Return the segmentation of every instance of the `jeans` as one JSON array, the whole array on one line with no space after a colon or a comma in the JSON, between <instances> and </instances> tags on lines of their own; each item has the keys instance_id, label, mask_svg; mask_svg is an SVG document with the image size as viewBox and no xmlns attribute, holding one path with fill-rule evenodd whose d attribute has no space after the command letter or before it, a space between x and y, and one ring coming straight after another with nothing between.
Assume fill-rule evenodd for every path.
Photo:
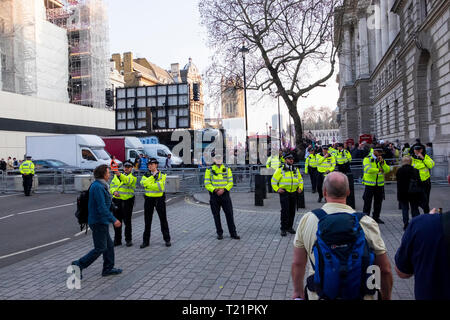
<instances>
[{"instance_id":1,"label":"jeans","mask_svg":"<svg viewBox=\"0 0 450 320\"><path fill-rule=\"evenodd\" d=\"M409 206L411 206L411 211L412 219L420 214L418 207L419 205L417 201L399 201L401 209L402 209L403 221L404 225L405 224L409 223Z\"/></svg>"},{"instance_id":2,"label":"jeans","mask_svg":"<svg viewBox=\"0 0 450 320\"><path fill-rule=\"evenodd\" d=\"M94 249L84 256L78 260L80 269L85 269L90 265L101 255L103 255L103 272L110 270L114 267L114 245L112 240L109 234L109 225L103 224L93 224L89 226L92 231L93 240L94 244Z\"/></svg>"}]
</instances>

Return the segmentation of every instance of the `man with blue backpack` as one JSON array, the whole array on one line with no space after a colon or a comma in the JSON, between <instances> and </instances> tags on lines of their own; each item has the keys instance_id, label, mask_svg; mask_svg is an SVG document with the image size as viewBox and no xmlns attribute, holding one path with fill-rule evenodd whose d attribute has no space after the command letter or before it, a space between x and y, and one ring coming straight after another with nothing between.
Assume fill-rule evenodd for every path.
<instances>
[{"instance_id":1,"label":"man with blue backpack","mask_svg":"<svg viewBox=\"0 0 450 320\"><path fill-rule=\"evenodd\" d=\"M382 299L390 299L392 288L392 275L391 266L386 251L386 247L382 239L378 225L371 217L354 211L350 206L346 205L346 199L350 192L347 176L339 172L332 172L325 178L323 186L323 194L327 202L321 209L317 209L304 215L299 223L294 242L294 254L292 266L292 274L294 291L292 297L296 299L323 300L360 300L364 299L369 300L376 299L380 293ZM311 267L305 290L303 286L306 266L309 259Z\"/></svg>"}]
</instances>

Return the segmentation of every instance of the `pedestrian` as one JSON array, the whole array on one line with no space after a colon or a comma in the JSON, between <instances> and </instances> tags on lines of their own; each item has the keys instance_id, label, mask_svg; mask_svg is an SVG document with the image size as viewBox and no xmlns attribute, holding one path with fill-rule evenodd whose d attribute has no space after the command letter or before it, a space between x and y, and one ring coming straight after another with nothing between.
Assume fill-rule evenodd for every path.
<instances>
[{"instance_id":1,"label":"pedestrian","mask_svg":"<svg viewBox=\"0 0 450 320\"><path fill-rule=\"evenodd\" d=\"M431 188L431 177L430 170L434 167L435 163L430 156L425 153L425 149L423 145L416 145L413 151L414 153L412 162L412 166L418 170L419 170L420 176L425 193L425 198L424 196L419 206L424 210L424 213L430 213L429 203Z\"/></svg>"},{"instance_id":2,"label":"pedestrian","mask_svg":"<svg viewBox=\"0 0 450 320\"><path fill-rule=\"evenodd\" d=\"M165 192L166 174L164 174L158 170L158 161L154 158L150 158L148 164L148 170L142 178L140 184L145 188L144 218L145 224L143 236L143 241L140 247L141 249L149 246L150 242L151 228L154 209L156 209L160 222L161 230L166 247L171 247L171 240L166 211Z\"/></svg>"},{"instance_id":3,"label":"pedestrian","mask_svg":"<svg viewBox=\"0 0 450 320\"><path fill-rule=\"evenodd\" d=\"M230 191L233 186L233 177L231 169L224 166L222 156L216 153L213 158L214 164L205 171L204 184L210 195L210 205L216 228L217 237L218 241L223 239L223 231L220 216L220 209L222 208L225 214L228 228L231 238L238 240L241 238L237 233L234 219L232 203L230 195Z\"/></svg>"},{"instance_id":4,"label":"pedestrian","mask_svg":"<svg viewBox=\"0 0 450 320\"><path fill-rule=\"evenodd\" d=\"M418 207L421 199L425 196L422 186L420 178L419 171L411 166L412 160L410 156L406 156L402 158L402 167L398 169L396 173L397 187L397 200L399 201L402 212L404 226L403 230L407 230L406 229L409 223L409 207L411 207L411 214L413 218L419 215Z\"/></svg>"},{"instance_id":5,"label":"pedestrian","mask_svg":"<svg viewBox=\"0 0 450 320\"><path fill-rule=\"evenodd\" d=\"M110 164L111 171L116 172L118 171L118 164L116 160L116 158L113 154Z\"/></svg>"},{"instance_id":6,"label":"pedestrian","mask_svg":"<svg viewBox=\"0 0 450 320\"><path fill-rule=\"evenodd\" d=\"M339 298L346 299L344 295L353 292L356 299L375 299L374 291L367 287L366 281L368 274L367 266L376 265L380 268L381 282L381 298L387 300L391 298L392 285L393 281L390 262L387 254L387 250L378 226L372 218L361 213L357 213L350 206L346 205L346 199L350 192L348 178L340 172L331 172L325 179L323 185L323 192L327 203L322 208L307 213L301 218L295 235L293 260L291 269L293 284L293 293L292 298L296 298L313 300L324 299L326 294L329 299ZM318 233L322 243L328 245L327 249L331 249L333 242L329 242L329 236L335 236L339 243L341 248L332 248L336 251L327 250L326 256L330 255L330 261L323 264L318 263L324 257L318 250ZM355 246L365 252L374 254L356 254L348 251L347 247L355 248ZM306 288L303 287L308 260L311 264ZM327 266L344 260L349 262L333 269ZM334 288L334 295L330 294L329 288ZM347 274L347 281L339 281ZM344 287L355 289L350 291L343 290ZM343 260L337 257L341 252Z\"/></svg>"},{"instance_id":7,"label":"pedestrian","mask_svg":"<svg viewBox=\"0 0 450 320\"><path fill-rule=\"evenodd\" d=\"M433 146L431 142L427 142L429 143L426 143L426 150L425 150L427 155L429 155L432 159L433 157Z\"/></svg>"},{"instance_id":8,"label":"pedestrian","mask_svg":"<svg viewBox=\"0 0 450 320\"><path fill-rule=\"evenodd\" d=\"M351 172L350 168L350 164L352 160L352 157L349 151L345 149L343 144L338 142L337 146L337 150L335 154L336 161L337 165L336 167L337 171L341 172L345 174Z\"/></svg>"},{"instance_id":9,"label":"pedestrian","mask_svg":"<svg viewBox=\"0 0 450 320\"><path fill-rule=\"evenodd\" d=\"M14 170L14 163L11 157L8 157L7 164L7 168L5 169L10 170Z\"/></svg>"},{"instance_id":10,"label":"pedestrian","mask_svg":"<svg viewBox=\"0 0 450 320\"><path fill-rule=\"evenodd\" d=\"M33 162L31 161L32 157L28 155L26 157L26 161L22 162L19 169L20 169L20 173L22 174L24 191L25 196L31 196L31 191L33 182L33 178L35 173L35 166Z\"/></svg>"},{"instance_id":11,"label":"pedestrian","mask_svg":"<svg viewBox=\"0 0 450 320\"><path fill-rule=\"evenodd\" d=\"M279 193L281 208L280 224L281 236L286 236L288 232L292 234L295 234L293 227L295 216L298 194L303 192L303 180L299 169L293 166L294 158L292 154L288 154L285 158L285 164L274 173L271 180L272 187L275 192Z\"/></svg>"},{"instance_id":12,"label":"pedestrian","mask_svg":"<svg viewBox=\"0 0 450 320\"><path fill-rule=\"evenodd\" d=\"M412 219L402 238L401 244L396 253L395 258L395 270L400 278L405 279L414 276L414 292L416 300L450 300L450 212L442 213L437 213L437 209L433 209L429 214L418 216Z\"/></svg>"},{"instance_id":13,"label":"pedestrian","mask_svg":"<svg viewBox=\"0 0 450 320\"><path fill-rule=\"evenodd\" d=\"M312 193L316 193L317 187L317 159L316 150L311 147L307 150L309 151L309 155L306 159L305 164L305 174L309 174L311 182L312 188Z\"/></svg>"},{"instance_id":14,"label":"pedestrian","mask_svg":"<svg viewBox=\"0 0 450 320\"><path fill-rule=\"evenodd\" d=\"M2 172L6 171L7 165L6 161L5 161L3 157L0 161L0 172Z\"/></svg>"},{"instance_id":15,"label":"pedestrian","mask_svg":"<svg viewBox=\"0 0 450 320\"><path fill-rule=\"evenodd\" d=\"M402 155L403 157L409 155L410 155L410 147L409 143L405 143L403 148L402 151Z\"/></svg>"},{"instance_id":16,"label":"pedestrian","mask_svg":"<svg viewBox=\"0 0 450 320\"><path fill-rule=\"evenodd\" d=\"M317 155L317 171L318 169L317 178L317 189L319 196L318 201L319 203L323 200L322 188L323 182L325 177L331 172L335 170L336 162L334 156L328 152L329 147L325 144L322 148L322 154Z\"/></svg>"},{"instance_id":17,"label":"pedestrian","mask_svg":"<svg viewBox=\"0 0 450 320\"><path fill-rule=\"evenodd\" d=\"M93 173L95 180L91 185L89 189L88 216L88 223L89 227L92 231L92 235L94 244L94 249L78 260L73 261L72 265L79 267L80 272L89 266L101 255L103 255L103 263L102 276L116 275L122 273L122 269L114 268L115 260L114 249L114 245L109 233L109 224L113 223L114 227L121 227L121 222L115 218L111 211L111 207L112 201L109 192L109 187L108 183L110 176L110 170L107 164L103 164L95 168Z\"/></svg>"},{"instance_id":18,"label":"pedestrian","mask_svg":"<svg viewBox=\"0 0 450 320\"><path fill-rule=\"evenodd\" d=\"M139 169L141 171L147 171L148 167L148 156L147 155L143 156L140 160L140 164Z\"/></svg>"},{"instance_id":19,"label":"pedestrian","mask_svg":"<svg viewBox=\"0 0 450 320\"><path fill-rule=\"evenodd\" d=\"M140 166L143 156L143 155L144 154L140 153L138 158L136 158L134 162L134 166L135 170L139 170Z\"/></svg>"},{"instance_id":20,"label":"pedestrian","mask_svg":"<svg viewBox=\"0 0 450 320\"><path fill-rule=\"evenodd\" d=\"M172 168L172 162L171 155L170 152L167 156L165 163L165 168L170 169L168 168Z\"/></svg>"},{"instance_id":21,"label":"pedestrian","mask_svg":"<svg viewBox=\"0 0 450 320\"><path fill-rule=\"evenodd\" d=\"M364 159L363 164L364 175L363 176L363 183L365 186L365 190L363 196L364 203L363 212L370 216L372 204L372 199L374 200L373 211L373 217L376 222L380 224L385 224L380 218L382 203L385 197L384 190L384 174L390 172L390 167L388 166L383 158L383 149L381 145L376 145L373 149L372 153Z\"/></svg>"},{"instance_id":22,"label":"pedestrian","mask_svg":"<svg viewBox=\"0 0 450 320\"><path fill-rule=\"evenodd\" d=\"M114 215L120 222L125 224L125 238L126 246L129 247L133 245L132 240L132 213L135 200L135 191L137 179L132 173L133 167L133 163L129 161L124 161L124 173L122 174L118 171L116 171L113 179L110 185L110 192L113 196L113 202L117 208L114 213ZM114 246L118 246L122 244L122 226L114 228L115 233L114 242Z\"/></svg>"},{"instance_id":23,"label":"pedestrian","mask_svg":"<svg viewBox=\"0 0 450 320\"><path fill-rule=\"evenodd\" d=\"M19 168L19 164L18 160L14 157L13 159L13 163L14 169L18 169Z\"/></svg>"}]
</instances>

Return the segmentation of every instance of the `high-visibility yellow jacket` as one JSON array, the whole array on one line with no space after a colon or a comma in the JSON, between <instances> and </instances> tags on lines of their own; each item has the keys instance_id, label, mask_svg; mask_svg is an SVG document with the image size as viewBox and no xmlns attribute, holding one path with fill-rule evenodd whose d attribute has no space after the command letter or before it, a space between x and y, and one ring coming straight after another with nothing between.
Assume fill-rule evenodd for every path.
<instances>
[{"instance_id":1,"label":"high-visibility yellow jacket","mask_svg":"<svg viewBox=\"0 0 450 320\"><path fill-rule=\"evenodd\" d=\"M313 168L317 168L317 154L311 154L306 158L305 165L305 174L308 174L308 169L309 167Z\"/></svg>"},{"instance_id":2,"label":"high-visibility yellow jacket","mask_svg":"<svg viewBox=\"0 0 450 320\"><path fill-rule=\"evenodd\" d=\"M210 168L208 168L205 172L204 185L207 190L212 193L216 189L225 189L229 191L233 186L233 178L231 169L224 166L223 164L219 167L215 164Z\"/></svg>"},{"instance_id":3,"label":"high-visibility yellow jacket","mask_svg":"<svg viewBox=\"0 0 450 320\"><path fill-rule=\"evenodd\" d=\"M430 173L430 169L431 169L435 166L435 162L432 160L430 156L426 155L425 156L423 160L414 158L412 160L412 166L418 170L419 170L421 181L425 181L429 179L431 175Z\"/></svg>"},{"instance_id":4,"label":"high-visibility yellow jacket","mask_svg":"<svg viewBox=\"0 0 450 320\"><path fill-rule=\"evenodd\" d=\"M406 149L405 147L402 153L402 156L406 156L410 155L410 148L406 147Z\"/></svg>"},{"instance_id":5,"label":"high-visibility yellow jacket","mask_svg":"<svg viewBox=\"0 0 450 320\"><path fill-rule=\"evenodd\" d=\"M149 170L142 178L140 182L140 184L144 187L145 191L145 196L152 197L162 197L164 193L165 189L166 175L158 171L156 175L156 179Z\"/></svg>"},{"instance_id":6,"label":"high-visibility yellow jacket","mask_svg":"<svg viewBox=\"0 0 450 320\"><path fill-rule=\"evenodd\" d=\"M333 148L334 147L329 147L328 152L334 156L335 156L338 150Z\"/></svg>"},{"instance_id":7,"label":"high-visibility yellow jacket","mask_svg":"<svg viewBox=\"0 0 450 320\"><path fill-rule=\"evenodd\" d=\"M32 174L34 175L35 173L35 167L34 163L30 160L26 160L20 165L19 169L21 174L25 175Z\"/></svg>"},{"instance_id":8,"label":"high-visibility yellow jacket","mask_svg":"<svg viewBox=\"0 0 450 320\"><path fill-rule=\"evenodd\" d=\"M270 167L276 170L277 169L285 162L284 158L277 155L278 156L270 156L267 161L266 164L266 168L270 168Z\"/></svg>"},{"instance_id":9,"label":"high-visibility yellow jacket","mask_svg":"<svg viewBox=\"0 0 450 320\"><path fill-rule=\"evenodd\" d=\"M137 178L131 173L127 175L122 173L118 178L115 174L110 186L110 192L113 196L113 198L124 200L127 200L135 196L134 195L137 181ZM114 195L115 190L119 193L118 197Z\"/></svg>"},{"instance_id":10,"label":"high-visibility yellow jacket","mask_svg":"<svg viewBox=\"0 0 450 320\"><path fill-rule=\"evenodd\" d=\"M363 163L364 172L363 179L362 183L367 186L384 186L384 174L390 172L390 168L384 160L383 165L382 165L377 161L370 155L364 158ZM383 169L383 172L380 172L380 169Z\"/></svg>"},{"instance_id":11,"label":"high-visibility yellow jacket","mask_svg":"<svg viewBox=\"0 0 450 320\"><path fill-rule=\"evenodd\" d=\"M317 154L317 168L318 172L323 174L327 171L329 171L331 172L335 170L336 162L335 158L334 156L330 154L331 155L327 158L319 154L318 156Z\"/></svg>"},{"instance_id":12,"label":"high-visibility yellow jacket","mask_svg":"<svg viewBox=\"0 0 450 320\"><path fill-rule=\"evenodd\" d=\"M303 180L300 172L298 168L294 168L294 171L285 170L282 166L282 168L277 169L273 176L272 175L271 184L273 189L276 193L281 188L289 192L296 192L299 188L303 191Z\"/></svg>"},{"instance_id":13,"label":"high-visibility yellow jacket","mask_svg":"<svg viewBox=\"0 0 450 320\"><path fill-rule=\"evenodd\" d=\"M342 151L338 151L335 153L336 163L340 165L351 162L352 158L350 152L347 150L343 149Z\"/></svg>"}]
</instances>

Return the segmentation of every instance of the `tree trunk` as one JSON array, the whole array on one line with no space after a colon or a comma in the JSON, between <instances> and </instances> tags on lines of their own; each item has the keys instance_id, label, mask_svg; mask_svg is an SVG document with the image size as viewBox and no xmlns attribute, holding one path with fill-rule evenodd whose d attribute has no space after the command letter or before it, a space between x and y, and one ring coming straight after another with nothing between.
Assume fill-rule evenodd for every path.
<instances>
[{"instance_id":1,"label":"tree trunk","mask_svg":"<svg viewBox=\"0 0 450 320\"><path fill-rule=\"evenodd\" d=\"M284 99L289 111L289 113L292 118L294 123L295 133L295 146L297 149L297 155L301 158L304 154L303 139L303 130L300 116L299 115L297 108L297 100L292 101L288 99Z\"/></svg>"}]
</instances>

